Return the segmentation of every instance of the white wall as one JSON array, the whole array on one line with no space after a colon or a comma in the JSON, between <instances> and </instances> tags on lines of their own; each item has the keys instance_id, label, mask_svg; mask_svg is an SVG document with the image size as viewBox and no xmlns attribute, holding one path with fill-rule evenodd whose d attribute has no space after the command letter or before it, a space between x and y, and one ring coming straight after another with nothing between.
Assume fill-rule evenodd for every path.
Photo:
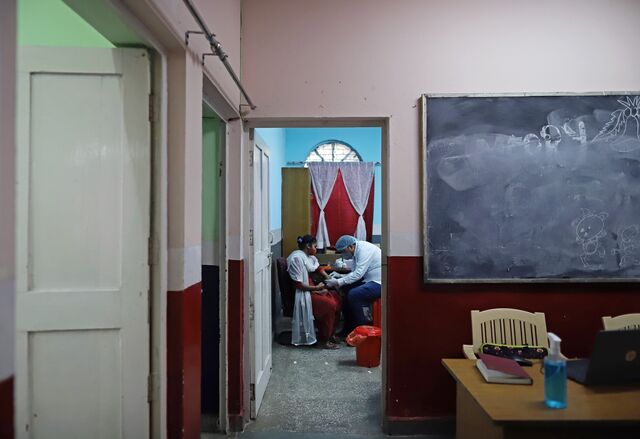
<instances>
[{"instance_id":1,"label":"white wall","mask_svg":"<svg viewBox=\"0 0 640 439\"><path fill-rule=\"evenodd\" d=\"M228 60L238 75L240 68L240 2L236 0L193 0L194 5L204 19L210 31L214 33L228 55ZM148 13L147 7L140 4L147 3L163 20L163 24L169 27L180 42L184 41L185 31L190 30L200 30L182 0L123 0L133 12L138 14L138 18L143 21ZM211 79L236 107L240 98L240 93L221 62L215 57L207 57L205 64L205 70ZM196 54L199 59L201 54L210 52L209 46L202 35L192 35L189 44L189 51ZM153 23L145 23L154 31ZM158 34L164 33L162 29Z\"/></svg>"},{"instance_id":2,"label":"white wall","mask_svg":"<svg viewBox=\"0 0 640 439\"><path fill-rule=\"evenodd\" d=\"M15 178L15 95L16 15L15 0L3 0L0 4L0 382L14 375L15 301L14 283L14 217L15 213L14 202Z\"/></svg>"},{"instance_id":3,"label":"white wall","mask_svg":"<svg viewBox=\"0 0 640 439\"><path fill-rule=\"evenodd\" d=\"M640 58L637 53L640 42L640 2L632 0L541 0L534 2L503 0L435 0L431 1L417 0L327 0L320 2L292 0L244 0L242 14L242 63L243 79L257 107L250 117L295 117L390 116L390 159L384 169L389 172L390 244L389 254L393 256L421 256L421 155L419 137L419 100L421 93L476 93L640 90Z\"/></svg>"},{"instance_id":4,"label":"white wall","mask_svg":"<svg viewBox=\"0 0 640 439\"><path fill-rule=\"evenodd\" d=\"M201 280L201 225L202 215L201 211L202 171L202 72L197 57L190 53L184 54L170 54L168 61L168 76L170 83L168 97L168 105L173 114L169 116L168 139L168 211L169 223L168 240L169 274L168 279L170 291L181 291Z\"/></svg>"}]
</instances>

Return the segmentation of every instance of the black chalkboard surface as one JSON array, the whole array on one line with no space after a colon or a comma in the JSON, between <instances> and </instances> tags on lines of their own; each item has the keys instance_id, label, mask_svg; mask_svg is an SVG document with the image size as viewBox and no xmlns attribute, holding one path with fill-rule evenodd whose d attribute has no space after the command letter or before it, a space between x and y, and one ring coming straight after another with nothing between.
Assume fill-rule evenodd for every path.
<instances>
[{"instance_id":1,"label":"black chalkboard surface","mask_svg":"<svg viewBox=\"0 0 640 439\"><path fill-rule=\"evenodd\" d=\"M576 281L612 281L637 280L640 275L640 95L479 96L467 97L429 96L423 97L425 146L424 201L425 221L425 278L427 282Z\"/></svg>"}]
</instances>

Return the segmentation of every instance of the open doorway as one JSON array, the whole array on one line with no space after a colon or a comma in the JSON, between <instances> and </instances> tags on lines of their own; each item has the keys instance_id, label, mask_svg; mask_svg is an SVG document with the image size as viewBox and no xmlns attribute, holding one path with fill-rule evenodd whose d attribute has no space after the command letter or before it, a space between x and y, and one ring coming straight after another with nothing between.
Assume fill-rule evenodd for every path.
<instances>
[{"instance_id":1,"label":"open doorway","mask_svg":"<svg viewBox=\"0 0 640 439\"><path fill-rule=\"evenodd\" d=\"M209 104L203 101L202 116L202 304L201 327L201 394L202 432L213 432L222 430L220 408L224 406L221 389L224 388L224 376L221 372L225 354L221 340L221 322L224 322L224 300L225 282L224 219L225 215L224 194L224 156L226 136L226 125Z\"/></svg>"},{"instance_id":2,"label":"open doorway","mask_svg":"<svg viewBox=\"0 0 640 439\"><path fill-rule=\"evenodd\" d=\"M256 420L247 427L247 431L290 431L316 433L376 434L381 432L383 365L368 368L356 365L356 349L340 343L339 349L321 349L291 345L292 298L283 293L282 284L288 273L279 273L277 268L297 247L296 237L308 234L317 235L320 210L307 165L309 161L325 161L371 163L374 169L367 199L355 208L349 198L340 170L334 186L323 206L324 213L328 220L328 242L323 243L317 256L320 263L331 265L341 256L335 252L336 240L343 234L355 235L359 217L363 215L366 225L366 241L379 247L383 241L382 226L383 219L382 184L386 128L385 121L336 121L334 128L329 121L297 121L272 123L250 120L248 124L269 148L271 154L269 202L272 263L271 312L272 364L271 377L259 409L251 415ZM337 325L338 331L344 323L343 318Z\"/></svg>"}]
</instances>

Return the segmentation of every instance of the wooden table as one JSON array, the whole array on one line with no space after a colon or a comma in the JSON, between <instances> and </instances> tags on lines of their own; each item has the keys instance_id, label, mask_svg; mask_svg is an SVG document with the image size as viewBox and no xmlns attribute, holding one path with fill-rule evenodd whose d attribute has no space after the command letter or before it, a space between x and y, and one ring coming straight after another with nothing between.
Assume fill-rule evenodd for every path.
<instances>
[{"instance_id":1,"label":"wooden table","mask_svg":"<svg viewBox=\"0 0 640 439\"><path fill-rule=\"evenodd\" d=\"M586 387L569 380L567 384L568 406L564 409L550 409L544 405L544 379L539 362L525 369L533 379L533 385L521 385L486 383L475 366L475 360L461 359L443 359L442 363L456 381L457 395L456 422L456 438L534 438L538 439L557 438L640 438L640 387Z\"/></svg>"}]
</instances>

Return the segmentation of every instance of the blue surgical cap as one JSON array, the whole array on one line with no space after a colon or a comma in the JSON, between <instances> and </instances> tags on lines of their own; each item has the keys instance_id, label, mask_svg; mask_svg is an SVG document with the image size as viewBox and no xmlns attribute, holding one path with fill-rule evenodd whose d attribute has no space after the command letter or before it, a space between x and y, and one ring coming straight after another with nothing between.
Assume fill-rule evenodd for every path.
<instances>
[{"instance_id":1,"label":"blue surgical cap","mask_svg":"<svg viewBox=\"0 0 640 439\"><path fill-rule=\"evenodd\" d=\"M356 244L357 241L353 236L349 235L344 235L340 237L336 243L336 251L342 253L347 247L351 245Z\"/></svg>"}]
</instances>

